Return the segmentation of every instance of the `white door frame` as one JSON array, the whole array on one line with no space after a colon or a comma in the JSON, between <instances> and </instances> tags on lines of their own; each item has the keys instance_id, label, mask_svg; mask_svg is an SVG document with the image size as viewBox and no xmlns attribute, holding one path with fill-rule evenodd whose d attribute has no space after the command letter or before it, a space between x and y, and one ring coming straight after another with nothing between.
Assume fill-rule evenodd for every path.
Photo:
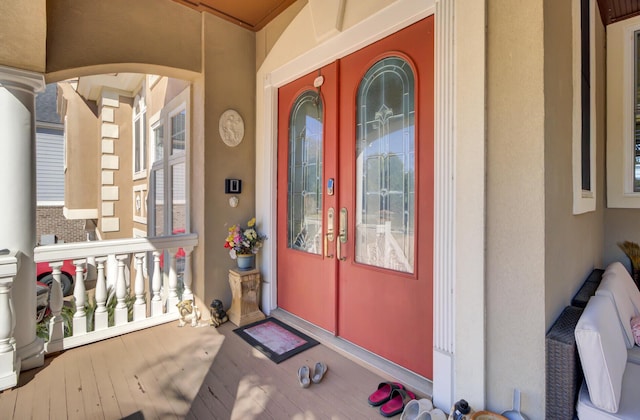
<instances>
[{"instance_id":1,"label":"white door frame","mask_svg":"<svg viewBox=\"0 0 640 420\"><path fill-rule=\"evenodd\" d=\"M439 407L447 408L461 391L473 406L485 406L484 318L484 177L476 174L484 174L484 96L484 56L485 0L397 0L390 5L344 31L308 50L283 66L265 73L258 72L258 111L256 150L256 205L257 217L269 237L262 253L260 267L263 277L262 309L268 313L277 306L276 228L277 224L277 90L281 86L418 21L430 15L436 15L435 160L435 230L434 247L434 257L434 401ZM456 106L459 93L455 88L460 83L466 87L472 84L474 94L478 96L471 105ZM455 64L462 54L472 52L475 65L456 68ZM472 262L465 258L463 267L456 259L456 254L464 251L475 256ZM456 131L465 135L465 150L456 148ZM477 375L470 379L460 368L472 364ZM465 204L464 218L456 212L456 204L462 199ZM467 27L456 26L456 20L473 25L469 34ZM465 38L472 41L462 46L452 40ZM459 113L474 118L455 120ZM475 300L475 305L465 305L471 295ZM456 348L462 353L463 357L457 357ZM455 328L462 323L465 329ZM464 165L455 163L464 160Z\"/></svg>"}]
</instances>

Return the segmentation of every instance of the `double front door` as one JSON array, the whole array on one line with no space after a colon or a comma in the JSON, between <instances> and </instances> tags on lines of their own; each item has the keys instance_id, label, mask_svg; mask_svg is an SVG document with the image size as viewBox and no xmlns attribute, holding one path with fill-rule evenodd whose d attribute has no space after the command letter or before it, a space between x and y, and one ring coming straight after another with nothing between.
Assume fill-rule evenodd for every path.
<instances>
[{"instance_id":1,"label":"double front door","mask_svg":"<svg viewBox=\"0 0 640 420\"><path fill-rule=\"evenodd\" d=\"M278 89L278 241L277 246L278 306L351 342L428 378L432 378L433 290L432 272L433 250L433 82L433 17L429 17L352 54L325 66Z\"/></svg>"}]
</instances>

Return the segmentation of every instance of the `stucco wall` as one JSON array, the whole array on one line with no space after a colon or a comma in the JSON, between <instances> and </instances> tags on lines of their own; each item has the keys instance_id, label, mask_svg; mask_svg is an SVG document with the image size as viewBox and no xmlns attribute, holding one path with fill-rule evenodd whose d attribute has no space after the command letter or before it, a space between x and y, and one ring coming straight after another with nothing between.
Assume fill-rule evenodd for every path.
<instances>
[{"instance_id":1,"label":"stucco wall","mask_svg":"<svg viewBox=\"0 0 640 420\"><path fill-rule=\"evenodd\" d=\"M621 261L631 272L631 265L629 259L619 248L617 244L626 241L632 241L640 244L640 209L619 209L607 208L605 211L604 223L605 227L604 250L603 262L600 268L605 268L609 264L616 261Z\"/></svg>"},{"instance_id":2,"label":"stucco wall","mask_svg":"<svg viewBox=\"0 0 640 420\"><path fill-rule=\"evenodd\" d=\"M605 109L605 38L604 27L599 13L595 13L596 27L595 35L596 43L595 67L596 119L596 173L595 177L596 211L577 215L572 215L572 125L573 95L581 92L573 92L572 54L567 53L573 50L572 2L561 2L545 0L545 106L546 110L545 139L545 185L546 197L545 268L545 302L546 330L550 327L565 306L569 305L571 299L593 268L599 268L602 264L604 233L603 221L605 196L604 181Z\"/></svg>"},{"instance_id":3,"label":"stucco wall","mask_svg":"<svg viewBox=\"0 0 640 420\"><path fill-rule=\"evenodd\" d=\"M489 5L487 15L487 259L486 267L487 347L487 406L494 410L503 410L511 406L513 388L522 390L522 411L532 419L542 419L544 411L544 336L545 230L544 122L545 114L543 68L544 60L543 17L543 0L516 2L511 0L492 0Z\"/></svg>"},{"instance_id":4,"label":"stucco wall","mask_svg":"<svg viewBox=\"0 0 640 420\"><path fill-rule=\"evenodd\" d=\"M77 1L73 0L49 0L47 4L47 73L63 72L57 77L61 78L70 75L63 70L95 66L107 63L139 63L145 66L137 69L130 67L128 71L149 72L149 64L184 69L199 73L201 69L201 48L200 13L170 0L111 0L107 2L96 0Z\"/></svg>"},{"instance_id":5,"label":"stucco wall","mask_svg":"<svg viewBox=\"0 0 640 420\"><path fill-rule=\"evenodd\" d=\"M67 103L67 118L66 129L67 143L65 151L68 164L65 173L65 207L70 210L98 209L99 203L99 191L96 187L100 180L100 134L97 116L97 108L95 102L89 101L85 102L68 83L60 83L59 86ZM94 141L85 141L85 139L94 139Z\"/></svg>"},{"instance_id":6,"label":"stucco wall","mask_svg":"<svg viewBox=\"0 0 640 420\"><path fill-rule=\"evenodd\" d=\"M201 254L197 264L207 284L204 299L207 304L215 298L221 299L227 308L231 303L231 294L228 282L228 269L236 265L222 245L230 226L237 223L244 224L255 214L255 34L209 14L203 14L203 37L206 48L204 52L204 122L204 150L194 150L192 186L193 207L203 206L205 212L192 220L201 238L207 238L205 254ZM222 113L230 108L236 110L242 117L245 123L244 140L237 146L232 148L224 144L219 134L219 119ZM224 193L224 181L227 177L242 179L242 193L238 195L239 205L235 208L230 207L228 200L230 196Z\"/></svg>"},{"instance_id":7,"label":"stucco wall","mask_svg":"<svg viewBox=\"0 0 640 420\"><path fill-rule=\"evenodd\" d=\"M132 174L133 157L132 156L132 112L133 100L131 97L119 95L119 106L114 109L114 123L119 126L118 138L114 142L114 150L113 154L118 157L119 165L119 169L113 171L114 181L113 185L118 187L118 200L114 201L114 217L119 218L119 231L103 231L102 226L102 218L98 218L98 230L102 231L102 239L132 238L133 220L133 196L132 191L133 187ZM101 177L94 181L95 188L99 190L102 186ZM101 209L102 200L98 204L98 209ZM98 141L99 137L94 140Z\"/></svg>"},{"instance_id":8,"label":"stucco wall","mask_svg":"<svg viewBox=\"0 0 640 420\"><path fill-rule=\"evenodd\" d=\"M0 28L2 28L0 35L0 61L2 65L39 72L43 72L45 68L46 28L46 0L22 0L20 1L3 1L0 7Z\"/></svg>"},{"instance_id":9,"label":"stucco wall","mask_svg":"<svg viewBox=\"0 0 640 420\"><path fill-rule=\"evenodd\" d=\"M268 54L283 32L303 7L307 4L308 0L298 0L265 26L264 28L256 33L256 68L259 68Z\"/></svg>"}]
</instances>

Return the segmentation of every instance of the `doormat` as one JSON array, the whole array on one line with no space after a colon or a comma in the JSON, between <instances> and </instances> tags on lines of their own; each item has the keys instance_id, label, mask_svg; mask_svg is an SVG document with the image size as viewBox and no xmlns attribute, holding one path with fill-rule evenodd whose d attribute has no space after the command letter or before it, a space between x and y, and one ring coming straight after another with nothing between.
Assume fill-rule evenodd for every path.
<instances>
[{"instance_id":1,"label":"doormat","mask_svg":"<svg viewBox=\"0 0 640 420\"><path fill-rule=\"evenodd\" d=\"M247 342L277 364L287 359L292 356L319 344L319 342L274 318L267 318L232 330Z\"/></svg>"}]
</instances>

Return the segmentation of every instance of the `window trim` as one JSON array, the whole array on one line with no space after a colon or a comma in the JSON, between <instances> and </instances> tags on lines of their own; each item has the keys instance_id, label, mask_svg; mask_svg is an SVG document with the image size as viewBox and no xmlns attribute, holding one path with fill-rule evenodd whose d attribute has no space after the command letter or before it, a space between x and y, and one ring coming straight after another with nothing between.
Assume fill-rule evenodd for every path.
<instances>
[{"instance_id":1,"label":"window trim","mask_svg":"<svg viewBox=\"0 0 640 420\"><path fill-rule=\"evenodd\" d=\"M132 138L132 166L133 180L137 180L146 178L148 174L148 152L147 148L148 128L148 122L146 117L147 109L144 95L141 91L135 98L132 115L132 128L131 132ZM136 149L136 130L138 121L140 121L140 134L139 138L140 144L138 149ZM136 163L140 164L140 170L136 172ZM140 150L140 156L136 156L136 150Z\"/></svg>"},{"instance_id":2,"label":"window trim","mask_svg":"<svg viewBox=\"0 0 640 420\"><path fill-rule=\"evenodd\" d=\"M596 187L597 183L596 160L596 99L595 32L595 19L597 11L595 7L595 0L589 0L589 40L590 58L589 62L590 72L590 165L590 190L584 190L582 186L582 104L581 100L582 84L582 56L581 5L581 0L573 0L573 113L572 158L573 192L573 215L596 211Z\"/></svg>"},{"instance_id":3,"label":"window trim","mask_svg":"<svg viewBox=\"0 0 640 420\"><path fill-rule=\"evenodd\" d=\"M635 72L634 33L640 30L640 17L635 17L607 26L607 168L607 207L612 208L640 208L640 192L634 192L633 187L634 175L634 111L635 97L634 79Z\"/></svg>"}]
</instances>

